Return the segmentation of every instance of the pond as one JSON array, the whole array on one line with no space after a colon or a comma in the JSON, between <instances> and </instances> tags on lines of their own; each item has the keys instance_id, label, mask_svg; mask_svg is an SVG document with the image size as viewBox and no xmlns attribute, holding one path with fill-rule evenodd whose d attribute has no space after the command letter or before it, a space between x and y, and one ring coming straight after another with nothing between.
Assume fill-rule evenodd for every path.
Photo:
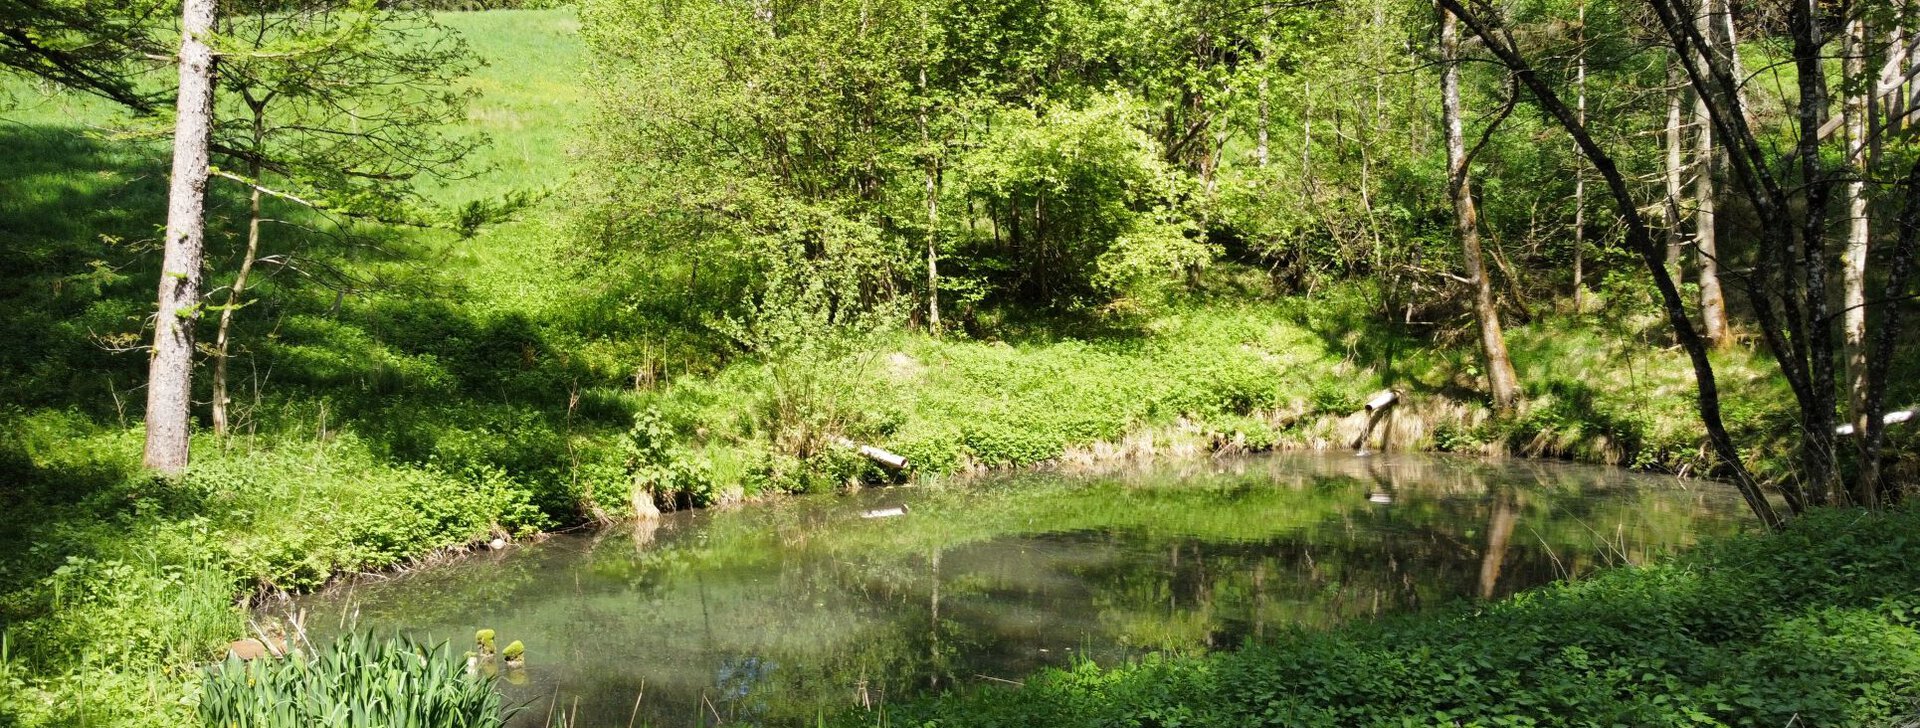
<instances>
[{"instance_id":1,"label":"pond","mask_svg":"<svg viewBox=\"0 0 1920 728\"><path fill-rule=\"evenodd\" d=\"M1609 565L1636 563L1745 526L1749 516L1729 486L1585 466L1515 460L1485 461L1414 455L1280 454L1082 473L1030 472L669 515L657 522L552 538L390 578L367 577L297 601L315 637L350 626L451 640L462 651L483 626L527 645L527 667L502 674L510 698L528 703L515 725L588 725L811 725L820 712L872 706L951 687L1016 681L1038 668L1085 659L1106 663L1153 651L1182 652L1231 647L1290 626L1321 627L1463 600L1492 599Z\"/></svg>"}]
</instances>

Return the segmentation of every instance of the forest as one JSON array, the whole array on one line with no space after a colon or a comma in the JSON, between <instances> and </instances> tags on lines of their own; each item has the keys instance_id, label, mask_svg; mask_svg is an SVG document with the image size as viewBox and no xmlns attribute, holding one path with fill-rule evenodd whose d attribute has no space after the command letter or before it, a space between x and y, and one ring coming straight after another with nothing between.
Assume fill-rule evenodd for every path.
<instances>
[{"instance_id":1,"label":"forest","mask_svg":"<svg viewBox=\"0 0 1920 728\"><path fill-rule=\"evenodd\" d=\"M929 685L895 683L877 710L869 686L782 686L811 700L652 719L670 725L1910 725L1920 718L1920 513L1906 503L1920 488L1920 88L1920 6L1882 0L463 0L0 0L0 485L0 726L595 725L559 703L522 704L486 624L460 624L456 640L369 628L332 643L269 619L273 605L540 548L557 533L632 533L636 551L585 568L639 586L827 551L838 565L780 588L930 601ZM1049 537L1061 533L1141 537L1172 560L1092 582L1128 650L966 683L939 608L1037 584L1000 573L942 583L942 553L995 539ZM975 484L1028 474L1373 453L1411 475L1342 467L1288 479L1288 498L1181 474L1202 494ZM1486 465L1565 460L1682 497L1590 504L1586 477L1453 471L1400 457ZM951 488L914 507L862 513L899 534L819 532L784 507ZM1354 528L1417 533L1411 552L1345 543L1323 568L1312 552ZM1267 596L1268 570L1310 572L1289 626ZM1498 589L1509 537L1556 578ZM663 535L709 513L767 527L712 525L697 548ZM1452 575L1384 575L1362 564L1383 554ZM1204 592L1189 623L1139 607ZM501 605L513 568L460 604ZM933 590L874 561L917 560ZM1687 518L1724 498L1739 524ZM1207 611L1246 601L1260 629ZM866 655L861 670L896 670L910 658ZM726 680L768 668L731 655ZM1639 522L1647 547L1605 528ZM1353 511L1371 498L1404 521Z\"/></svg>"}]
</instances>

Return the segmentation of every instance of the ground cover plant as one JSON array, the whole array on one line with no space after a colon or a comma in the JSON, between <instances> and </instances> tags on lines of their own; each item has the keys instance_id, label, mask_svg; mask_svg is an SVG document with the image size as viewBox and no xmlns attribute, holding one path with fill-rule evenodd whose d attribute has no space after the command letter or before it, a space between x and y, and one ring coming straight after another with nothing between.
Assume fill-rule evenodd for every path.
<instances>
[{"instance_id":1,"label":"ground cover plant","mask_svg":"<svg viewBox=\"0 0 1920 728\"><path fill-rule=\"evenodd\" d=\"M1018 688L991 687L841 716L841 725L985 726L1046 725L1072 726L1691 725L1899 725L1913 718L1920 695L1920 583L1906 564L1920 554L1910 534L1920 518L1912 508L1892 513L1825 512L1809 516L1781 533L1728 538L1660 564L1611 570L1588 580L1527 592L1501 603L1447 610L1328 631L1299 631L1234 651L1199 657L1151 659L1123 666L1080 665L1034 676Z\"/></svg>"}]
</instances>

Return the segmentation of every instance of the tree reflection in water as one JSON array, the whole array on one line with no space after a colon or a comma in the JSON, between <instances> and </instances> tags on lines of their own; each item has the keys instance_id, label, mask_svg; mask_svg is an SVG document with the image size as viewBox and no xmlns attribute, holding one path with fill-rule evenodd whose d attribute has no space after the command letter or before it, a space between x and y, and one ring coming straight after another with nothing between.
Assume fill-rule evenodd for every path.
<instances>
[{"instance_id":1,"label":"tree reflection in water","mask_svg":"<svg viewBox=\"0 0 1920 728\"><path fill-rule=\"evenodd\" d=\"M625 530L569 537L387 580L354 584L303 600L315 623L337 625L356 611L363 626L458 638L484 625L528 644L530 685L512 689L535 704L522 715L537 726L555 697L585 725L626 724L644 683L640 715L653 724L810 724L818 712L983 681L1008 680L1079 657L1107 662L1149 652L1228 648L1285 627L1320 627L1464 599L1491 599L1611 563L1644 559L1744 523L1740 500L1724 488L1595 467L1392 455L1370 457L1281 455L1101 472L1039 472L825 498L804 498L722 512L679 513ZM900 518L861 519L863 509L911 505Z\"/></svg>"}]
</instances>

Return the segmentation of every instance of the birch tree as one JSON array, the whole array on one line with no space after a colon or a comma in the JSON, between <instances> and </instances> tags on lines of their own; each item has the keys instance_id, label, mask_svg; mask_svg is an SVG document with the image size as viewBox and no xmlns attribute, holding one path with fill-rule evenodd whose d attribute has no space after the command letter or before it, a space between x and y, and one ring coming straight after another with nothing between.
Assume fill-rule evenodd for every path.
<instances>
[{"instance_id":1,"label":"birch tree","mask_svg":"<svg viewBox=\"0 0 1920 728\"><path fill-rule=\"evenodd\" d=\"M1843 83L1846 89L1843 111L1849 177L1843 188L1847 222L1847 236L1841 260L1843 284L1843 344L1845 357L1848 419L1860 433L1865 431L1866 392L1867 320L1866 280L1871 228L1866 187L1873 155L1869 150L1873 110L1872 91L1878 84L1878 74L1868 76L1868 4L1855 2L1849 10L1844 31Z\"/></svg>"}]
</instances>

